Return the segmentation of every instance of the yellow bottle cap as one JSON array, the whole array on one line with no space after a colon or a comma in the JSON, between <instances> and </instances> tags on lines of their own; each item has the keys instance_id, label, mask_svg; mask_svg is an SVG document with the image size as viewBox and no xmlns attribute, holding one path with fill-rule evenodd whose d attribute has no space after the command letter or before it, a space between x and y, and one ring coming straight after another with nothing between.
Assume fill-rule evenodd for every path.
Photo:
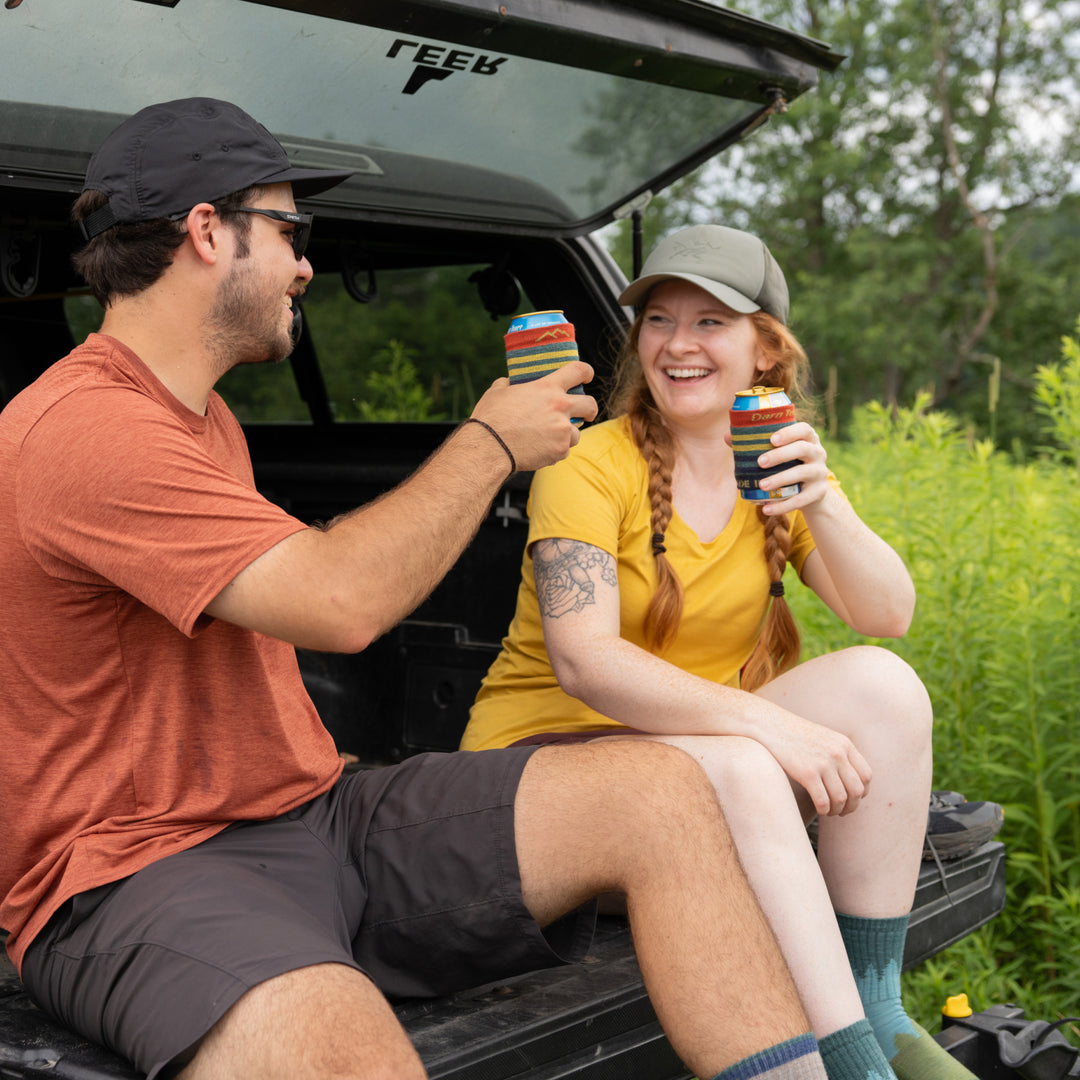
<instances>
[{"instance_id":1,"label":"yellow bottle cap","mask_svg":"<svg viewBox=\"0 0 1080 1080\"><path fill-rule=\"evenodd\" d=\"M971 1016L972 1012L966 993L962 993L957 995L947 997L945 1004L942 1010L943 1015L954 1018L961 1018Z\"/></svg>"}]
</instances>

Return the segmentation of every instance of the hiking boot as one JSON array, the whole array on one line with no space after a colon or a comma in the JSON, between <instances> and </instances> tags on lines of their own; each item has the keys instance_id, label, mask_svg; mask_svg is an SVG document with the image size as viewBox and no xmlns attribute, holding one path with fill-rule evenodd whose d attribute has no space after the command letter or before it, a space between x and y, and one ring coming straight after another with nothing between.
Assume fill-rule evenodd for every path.
<instances>
[{"instance_id":1,"label":"hiking boot","mask_svg":"<svg viewBox=\"0 0 1080 1080\"><path fill-rule=\"evenodd\" d=\"M1002 806L990 801L969 802L962 794L952 791L939 790L931 792L926 833L922 859L954 859L964 856L994 837L1002 827L1004 816Z\"/></svg>"}]
</instances>

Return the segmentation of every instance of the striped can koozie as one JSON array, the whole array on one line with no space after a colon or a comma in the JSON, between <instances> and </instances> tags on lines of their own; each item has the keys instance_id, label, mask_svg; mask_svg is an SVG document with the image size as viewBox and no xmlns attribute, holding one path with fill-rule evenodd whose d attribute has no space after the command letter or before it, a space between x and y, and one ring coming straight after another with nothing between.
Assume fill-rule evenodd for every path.
<instances>
[{"instance_id":1,"label":"striped can koozie","mask_svg":"<svg viewBox=\"0 0 1080 1080\"><path fill-rule=\"evenodd\" d=\"M504 337L509 378L511 384L533 381L568 362L579 359L574 326L565 319L562 311L551 310L522 314L513 319ZM571 389L571 393L584 394L584 387L580 384ZM584 422L582 417L574 417L571 422L578 426Z\"/></svg>"},{"instance_id":2,"label":"striped can koozie","mask_svg":"<svg viewBox=\"0 0 1080 1080\"><path fill-rule=\"evenodd\" d=\"M778 429L795 422L794 406L782 388L756 386L748 390L737 392L730 413L730 422L737 488L742 499L758 501L786 498L799 492L802 486L798 483L769 491L762 491L759 486L760 480L786 470L803 462L790 461L768 469L759 468L757 458L772 447L770 436Z\"/></svg>"}]
</instances>

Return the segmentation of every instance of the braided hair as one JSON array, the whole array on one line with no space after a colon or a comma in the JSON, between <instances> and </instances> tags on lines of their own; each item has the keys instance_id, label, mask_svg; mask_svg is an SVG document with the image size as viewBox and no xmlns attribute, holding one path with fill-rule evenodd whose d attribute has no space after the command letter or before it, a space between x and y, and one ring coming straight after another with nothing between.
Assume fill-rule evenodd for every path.
<instances>
[{"instance_id":1,"label":"braided hair","mask_svg":"<svg viewBox=\"0 0 1080 1080\"><path fill-rule=\"evenodd\" d=\"M644 627L647 644L656 653L661 655L676 635L681 619L684 595L682 582L666 555L664 536L672 515L672 478L677 452L669 429L664 423L647 384L636 350L644 311L640 311L619 354L609 411L612 416L627 415L635 442L647 463L653 551L657 569L657 585L645 615ZM751 692L797 663L800 647L798 630L780 584L791 546L790 514L768 515L756 510L764 528L764 551L770 579L770 601L754 647L742 671L741 687ZM787 326L760 309L750 315L766 367L759 380L763 385L782 386L795 403L805 402L804 383L808 361L804 350Z\"/></svg>"},{"instance_id":2,"label":"braided hair","mask_svg":"<svg viewBox=\"0 0 1080 1080\"><path fill-rule=\"evenodd\" d=\"M642 378L643 393L637 395L629 411L632 434L648 465L648 491L651 508L652 546L657 568L657 586L645 614L644 627L646 640L656 652L661 653L675 636L681 619L684 594L682 582L666 554L664 537L673 512L672 497L672 477L675 459L675 447L669 430L663 421Z\"/></svg>"}]
</instances>

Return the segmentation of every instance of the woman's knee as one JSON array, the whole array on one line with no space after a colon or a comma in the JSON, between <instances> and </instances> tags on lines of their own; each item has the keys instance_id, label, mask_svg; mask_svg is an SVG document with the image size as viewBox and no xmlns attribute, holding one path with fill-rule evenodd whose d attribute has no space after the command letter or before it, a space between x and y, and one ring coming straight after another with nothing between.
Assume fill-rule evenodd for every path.
<instances>
[{"instance_id":1,"label":"woman's knee","mask_svg":"<svg viewBox=\"0 0 1080 1080\"><path fill-rule=\"evenodd\" d=\"M670 742L681 749L698 764L709 780L722 805L726 807L733 803L744 804L748 801L774 803L790 794L790 782L777 760L763 744L749 737L729 735L673 737Z\"/></svg>"},{"instance_id":2,"label":"woman's knee","mask_svg":"<svg viewBox=\"0 0 1080 1080\"><path fill-rule=\"evenodd\" d=\"M857 646L852 649L856 654L855 665L860 672L863 694L867 711L879 724L884 721L903 728L910 737L929 739L932 725L932 705L926 688L915 670L901 657L889 650L876 646Z\"/></svg>"},{"instance_id":3,"label":"woman's knee","mask_svg":"<svg viewBox=\"0 0 1080 1080\"><path fill-rule=\"evenodd\" d=\"M917 673L901 656L880 646L859 645L810 660L775 680L775 692L763 687L764 693L801 715L844 731L858 741L860 730L892 731L900 738L917 742L929 742L932 723L932 707L928 693ZM791 680L785 686L781 680Z\"/></svg>"}]
</instances>

